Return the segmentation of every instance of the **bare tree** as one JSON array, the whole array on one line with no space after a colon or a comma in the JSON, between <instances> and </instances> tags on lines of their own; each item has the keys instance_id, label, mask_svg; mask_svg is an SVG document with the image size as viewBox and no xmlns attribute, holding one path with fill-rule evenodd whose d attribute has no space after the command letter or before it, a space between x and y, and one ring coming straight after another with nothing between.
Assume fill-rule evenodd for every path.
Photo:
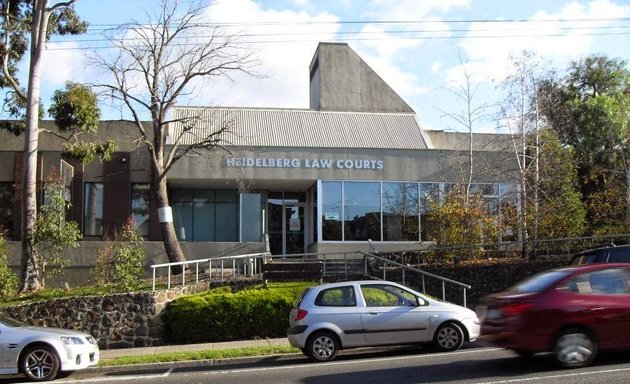
<instances>
[{"instance_id":1,"label":"bare tree","mask_svg":"<svg viewBox=\"0 0 630 384\"><path fill-rule=\"evenodd\" d=\"M507 129L512 137L513 147L518 166L519 184L519 202L518 217L519 237L523 244L523 256L529 259L528 248L525 243L532 237L538 239L538 222L540 174L540 133L542 121L542 115L539 110L538 93L538 88L542 80L541 64L538 58L531 52L526 51L520 56L510 56L514 70L513 74L507 77L501 84L504 94L503 102L500 107L500 124ZM526 216L531 210L533 219L532 234L529 233Z\"/></svg>"},{"instance_id":2,"label":"bare tree","mask_svg":"<svg viewBox=\"0 0 630 384\"><path fill-rule=\"evenodd\" d=\"M185 156L200 154L200 150L214 150L225 147L225 134L232 126L231 121L225 120L222 125L206 131L199 127L200 116L188 117L173 117L169 113L180 97L189 97L195 93L195 82L200 79L210 79L219 77L230 78L232 73L239 72L251 74L251 69L256 64L251 50L239 45L237 33L230 34L218 24L204 22L203 15L208 5L198 0L185 1L186 6L175 0L162 0L160 7L154 14L147 14L149 20L143 23L131 22L106 35L118 54L112 58L96 55L94 59L95 63L111 76L111 82L97 85L130 112L138 132L137 143L146 149L151 160L152 176L161 220L160 227L169 262L184 262L185 258L175 233L167 191L167 174L175 162ZM172 145L166 145L169 124L175 123L182 128L172 136ZM141 120L148 112L150 124ZM175 272L181 271L178 267Z\"/></svg>"},{"instance_id":3,"label":"bare tree","mask_svg":"<svg viewBox=\"0 0 630 384\"><path fill-rule=\"evenodd\" d=\"M470 188L473 181L475 172L474 165L474 152L473 133L479 121L488 117L487 111L492 106L487 103L475 105L475 96L479 89L480 83L473 82L473 75L468 70L466 65L460 57L460 63L462 70L463 77L463 82L457 84L448 90L461 101L466 110L455 112L447 112L440 110L445 116L452 120L460 127L465 129L468 134L468 155L467 163L468 169L462 172L462 178L464 179L466 187L464 193L467 200L470 194Z\"/></svg>"}]
</instances>

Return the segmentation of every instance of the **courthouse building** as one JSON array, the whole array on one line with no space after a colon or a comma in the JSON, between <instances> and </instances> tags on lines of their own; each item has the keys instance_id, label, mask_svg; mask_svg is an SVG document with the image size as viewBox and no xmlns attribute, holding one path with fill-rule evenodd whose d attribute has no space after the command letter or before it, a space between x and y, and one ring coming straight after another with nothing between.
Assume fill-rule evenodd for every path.
<instances>
[{"instance_id":1,"label":"courthouse building","mask_svg":"<svg viewBox=\"0 0 630 384\"><path fill-rule=\"evenodd\" d=\"M174 118L202 116L197 130L185 136L188 140L229 122L231 129L224 135L229 151L206 152L180 159L168 173L169 197L176 231L188 259L263 251L268 248L273 254L366 250L368 238L382 249L412 249L430 239L430 232L436 230L426 218L430 199L439 199L454 186L467 180L470 138L469 134L422 129L413 109L345 43L320 43L310 64L310 109L176 107ZM66 193L73 206L68 216L78 222L84 236L81 249L73 252L76 263L90 265L104 233L121 225L127 217L134 216L139 230L146 239L150 262L165 262L160 240L159 217L151 194L149 160L144 148L135 148L129 140L136 132L132 124L120 121L103 121L100 134L119 141L119 150L112 160L102 164L97 161L84 166L74 161L67 161L74 171ZM492 210L499 216L502 203L514 200L513 156L506 151L507 135L474 134L472 138L474 165L473 191L481 192ZM13 247L19 247L21 205L20 186L22 163L23 138L1 132L0 153L0 222L8 231ZM62 141L43 133L40 137L39 181L52 166L60 167ZM175 124L170 127L170 138L175 137L183 127Z\"/></svg>"}]
</instances>

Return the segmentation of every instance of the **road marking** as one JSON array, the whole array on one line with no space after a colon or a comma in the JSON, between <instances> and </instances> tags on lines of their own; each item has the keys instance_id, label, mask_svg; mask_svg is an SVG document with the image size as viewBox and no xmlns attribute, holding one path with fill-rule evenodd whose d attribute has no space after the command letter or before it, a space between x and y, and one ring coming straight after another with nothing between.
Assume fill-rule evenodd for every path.
<instances>
[{"instance_id":1,"label":"road marking","mask_svg":"<svg viewBox=\"0 0 630 384\"><path fill-rule=\"evenodd\" d=\"M227 370L208 371L207 374L241 373L266 371L287 370L309 368L321 367L321 364L310 362L312 363L273 367L268 367L250 368ZM446 355L452 356L472 354L486 352L503 351L503 348L485 348L481 349L478 349L462 351L446 352L421 355L417 354L408 356L392 357L388 358L388 362L399 360L417 359L423 357L438 357ZM363 359L348 361L337 361L322 363L327 366L350 365L372 363L383 363L383 358L374 358L372 359Z\"/></svg>"},{"instance_id":2,"label":"road marking","mask_svg":"<svg viewBox=\"0 0 630 384\"><path fill-rule=\"evenodd\" d=\"M163 377L168 377L170 374L174 369L174 367L171 367L168 371L161 375Z\"/></svg>"},{"instance_id":3,"label":"road marking","mask_svg":"<svg viewBox=\"0 0 630 384\"><path fill-rule=\"evenodd\" d=\"M527 378L509 379L505 380L493 381L479 382L474 384L498 384L515 383L531 381L573 377L585 376L597 374L597 375L602 374L623 372L630 371L630 368L621 368L617 369L613 369L600 371L595 371L575 373L560 374L556 375L538 376L531 377Z\"/></svg>"}]
</instances>

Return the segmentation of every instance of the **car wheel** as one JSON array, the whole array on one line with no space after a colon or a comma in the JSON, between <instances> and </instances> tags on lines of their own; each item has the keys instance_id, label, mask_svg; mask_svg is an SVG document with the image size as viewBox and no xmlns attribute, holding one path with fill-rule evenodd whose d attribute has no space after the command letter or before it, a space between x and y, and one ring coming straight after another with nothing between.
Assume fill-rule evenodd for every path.
<instances>
[{"instance_id":1,"label":"car wheel","mask_svg":"<svg viewBox=\"0 0 630 384\"><path fill-rule=\"evenodd\" d=\"M459 349L463 345L464 339L464 335L461 327L454 323L448 322L449 323L442 324L437 330L434 336L434 344L437 349L441 351L453 351Z\"/></svg>"},{"instance_id":2,"label":"car wheel","mask_svg":"<svg viewBox=\"0 0 630 384\"><path fill-rule=\"evenodd\" d=\"M554 355L556 360L562 367L569 368L575 368L589 365L595 359L597 352L597 346L592 337L582 330L578 329L570 329L562 334L556 341L554 349Z\"/></svg>"},{"instance_id":3,"label":"car wheel","mask_svg":"<svg viewBox=\"0 0 630 384\"><path fill-rule=\"evenodd\" d=\"M325 332L316 332L310 336L307 342L306 349L307 355L313 359L321 362L333 360L336 356L339 349L339 342L336 336L330 332Z\"/></svg>"},{"instance_id":4,"label":"car wheel","mask_svg":"<svg viewBox=\"0 0 630 384\"><path fill-rule=\"evenodd\" d=\"M60 366L60 360L53 348L46 345L38 345L30 347L24 351L20 360L20 367L21 371L29 381L46 381L54 379L58 374Z\"/></svg>"}]
</instances>

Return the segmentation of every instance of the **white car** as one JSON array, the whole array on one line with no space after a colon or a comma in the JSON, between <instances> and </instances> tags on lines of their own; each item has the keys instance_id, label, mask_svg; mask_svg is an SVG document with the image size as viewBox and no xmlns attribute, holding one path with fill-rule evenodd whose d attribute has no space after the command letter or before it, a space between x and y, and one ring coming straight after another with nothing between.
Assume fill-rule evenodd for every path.
<instances>
[{"instance_id":1,"label":"white car","mask_svg":"<svg viewBox=\"0 0 630 384\"><path fill-rule=\"evenodd\" d=\"M459 349L465 341L474 341L479 335L480 323L474 311L461 306L436 300L428 297L399 284L391 282L369 280L325 284L305 289L291 311L289 319L290 327L286 332L291 345L302 350L304 354L317 361L329 361L334 359L340 349L373 346L412 344L432 344L441 351L453 351Z\"/></svg>"},{"instance_id":2,"label":"white car","mask_svg":"<svg viewBox=\"0 0 630 384\"><path fill-rule=\"evenodd\" d=\"M73 371L89 367L97 364L99 360L99 350L95 339L90 334L69 330L44 327L33 327L25 325L14 319L0 314L0 375L23 373L29 381L43 381L52 380L62 372L65 376Z\"/></svg>"}]
</instances>

